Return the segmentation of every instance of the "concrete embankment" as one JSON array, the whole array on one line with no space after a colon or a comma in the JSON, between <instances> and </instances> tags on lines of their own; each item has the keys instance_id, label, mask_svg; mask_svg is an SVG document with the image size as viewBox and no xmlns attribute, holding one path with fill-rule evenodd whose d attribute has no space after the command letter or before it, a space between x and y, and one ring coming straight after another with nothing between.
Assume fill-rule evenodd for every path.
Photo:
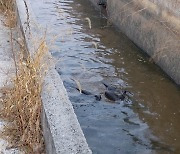
<instances>
[{"instance_id":1,"label":"concrete embankment","mask_svg":"<svg viewBox=\"0 0 180 154\"><path fill-rule=\"evenodd\" d=\"M148 54L154 62L158 65L180 86L180 25L180 1L158 0L138 0L134 1L130 0L90 0L96 7L100 8L98 5L99 2L106 2L106 8L108 16L109 21L113 23L116 26L131 39L134 43Z\"/></svg>"},{"instance_id":2,"label":"concrete embankment","mask_svg":"<svg viewBox=\"0 0 180 154\"><path fill-rule=\"evenodd\" d=\"M42 92L43 111L42 116L42 121L43 133L45 141L46 149L46 153L53 154L71 154L73 153L88 154L92 153L89 148L79 123L75 114L71 103L67 95L67 93L62 81L59 75L56 71L53 64L49 69L45 78L44 81ZM34 52L33 49L39 45L34 43L34 39L39 40L41 37L41 33L37 26L36 20L30 5L29 1L16 0L17 7L17 11L18 25L23 37L26 44L27 49L32 56Z\"/></svg>"}]
</instances>

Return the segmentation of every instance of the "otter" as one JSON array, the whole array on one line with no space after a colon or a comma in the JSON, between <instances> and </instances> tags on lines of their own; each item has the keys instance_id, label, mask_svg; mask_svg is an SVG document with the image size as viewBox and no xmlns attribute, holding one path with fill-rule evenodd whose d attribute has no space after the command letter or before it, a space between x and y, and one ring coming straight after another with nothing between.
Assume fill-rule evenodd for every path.
<instances>
[{"instance_id":1,"label":"otter","mask_svg":"<svg viewBox=\"0 0 180 154\"><path fill-rule=\"evenodd\" d=\"M102 82L105 87L106 87L105 96L106 98L112 101L123 100L126 98L127 91L122 91L124 92L120 91L122 92L118 91L118 89L116 87L110 86L103 82ZM119 94L120 93L122 94Z\"/></svg>"},{"instance_id":2,"label":"otter","mask_svg":"<svg viewBox=\"0 0 180 154\"><path fill-rule=\"evenodd\" d=\"M119 95L112 91L105 91L105 97L112 101L116 101L119 100L123 101L126 97L126 95L127 91L125 91L120 95Z\"/></svg>"},{"instance_id":3,"label":"otter","mask_svg":"<svg viewBox=\"0 0 180 154\"><path fill-rule=\"evenodd\" d=\"M106 84L107 83L102 82L102 83L106 88L107 90L112 91L116 91L118 89L114 87Z\"/></svg>"}]
</instances>

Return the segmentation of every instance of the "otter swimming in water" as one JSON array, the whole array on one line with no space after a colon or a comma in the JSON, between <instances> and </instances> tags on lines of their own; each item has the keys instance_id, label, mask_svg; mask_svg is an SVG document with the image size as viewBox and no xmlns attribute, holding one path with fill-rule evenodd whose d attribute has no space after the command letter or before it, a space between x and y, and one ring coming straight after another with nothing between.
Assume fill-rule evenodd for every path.
<instances>
[{"instance_id":1,"label":"otter swimming in water","mask_svg":"<svg viewBox=\"0 0 180 154\"><path fill-rule=\"evenodd\" d=\"M105 97L112 101L116 101L119 100L123 101L126 97L125 95L127 91L125 91L120 95L119 95L112 91L105 91Z\"/></svg>"},{"instance_id":2,"label":"otter swimming in water","mask_svg":"<svg viewBox=\"0 0 180 154\"><path fill-rule=\"evenodd\" d=\"M117 89L118 88L105 84L107 83L102 82L102 83L106 88L107 90L112 91L116 91Z\"/></svg>"},{"instance_id":3,"label":"otter swimming in water","mask_svg":"<svg viewBox=\"0 0 180 154\"><path fill-rule=\"evenodd\" d=\"M121 92L119 91L118 90L116 87L110 86L103 82L102 82L106 88L105 95L106 98L112 101L123 100L126 98L127 91L123 91L122 93L122 90L120 95L119 93Z\"/></svg>"},{"instance_id":4,"label":"otter swimming in water","mask_svg":"<svg viewBox=\"0 0 180 154\"><path fill-rule=\"evenodd\" d=\"M118 95L111 91L105 91L105 93L104 93L106 98L110 99L108 100L117 101L119 99Z\"/></svg>"}]
</instances>

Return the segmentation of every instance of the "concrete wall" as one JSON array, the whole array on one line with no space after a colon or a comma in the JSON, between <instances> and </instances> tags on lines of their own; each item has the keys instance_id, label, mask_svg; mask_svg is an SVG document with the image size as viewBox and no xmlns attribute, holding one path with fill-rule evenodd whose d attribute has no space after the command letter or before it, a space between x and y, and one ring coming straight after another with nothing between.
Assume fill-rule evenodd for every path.
<instances>
[{"instance_id":1,"label":"concrete wall","mask_svg":"<svg viewBox=\"0 0 180 154\"><path fill-rule=\"evenodd\" d=\"M178 0L149 0L159 6L163 7L164 9L174 14L175 15L180 16L180 1Z\"/></svg>"},{"instance_id":2,"label":"concrete wall","mask_svg":"<svg viewBox=\"0 0 180 154\"><path fill-rule=\"evenodd\" d=\"M41 119L43 130L44 140L45 138L46 152L48 154L90 154L92 153L89 148L81 128L73 109L72 105L68 97L66 90L60 77L56 70L54 65L52 64L47 73L45 77L42 89L42 93L41 95L43 106L43 110ZM38 46L37 40L41 40L39 39L44 36L40 35L44 32L37 28L37 22L34 15L28 0L24 1L26 2L25 4L23 0L16 0L17 12L18 26L25 42L27 50L32 57L34 55L34 51ZM49 62L49 58L50 54L49 52L46 58L45 56L45 61ZM33 43L35 38L37 44Z\"/></svg>"},{"instance_id":3,"label":"concrete wall","mask_svg":"<svg viewBox=\"0 0 180 154\"><path fill-rule=\"evenodd\" d=\"M179 86L180 82L180 24L180 2L177 0L107 0L107 7L108 17L111 22L115 25L123 32L137 45L141 48L148 54L151 56L155 63L159 65ZM96 6L99 0L91 0Z\"/></svg>"}]
</instances>

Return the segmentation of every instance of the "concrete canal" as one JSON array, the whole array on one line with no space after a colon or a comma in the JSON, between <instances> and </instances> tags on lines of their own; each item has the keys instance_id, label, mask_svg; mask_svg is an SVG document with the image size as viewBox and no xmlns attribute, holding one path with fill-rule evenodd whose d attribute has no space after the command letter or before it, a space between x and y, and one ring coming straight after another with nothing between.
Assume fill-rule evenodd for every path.
<instances>
[{"instance_id":1,"label":"concrete canal","mask_svg":"<svg viewBox=\"0 0 180 154\"><path fill-rule=\"evenodd\" d=\"M133 44L125 35L114 28L107 26L107 20L103 15L96 11L89 1L85 0L43 0L35 1L31 0L33 10L40 24L47 29L48 37L50 40L56 36L58 36L51 50L52 55L56 60L56 68L63 80L69 96L88 143L93 153L104 154L133 153L176 153L180 153L180 136L179 132L180 128L180 90L156 65L149 61L149 57ZM103 83L113 86L120 90L126 90L130 92L123 101L118 100L114 102L107 99L104 95L106 88ZM82 89L89 91L94 94L101 95L102 99L99 101L92 95L81 94L75 87L77 86L74 80L79 81L81 85Z\"/></svg>"}]
</instances>

